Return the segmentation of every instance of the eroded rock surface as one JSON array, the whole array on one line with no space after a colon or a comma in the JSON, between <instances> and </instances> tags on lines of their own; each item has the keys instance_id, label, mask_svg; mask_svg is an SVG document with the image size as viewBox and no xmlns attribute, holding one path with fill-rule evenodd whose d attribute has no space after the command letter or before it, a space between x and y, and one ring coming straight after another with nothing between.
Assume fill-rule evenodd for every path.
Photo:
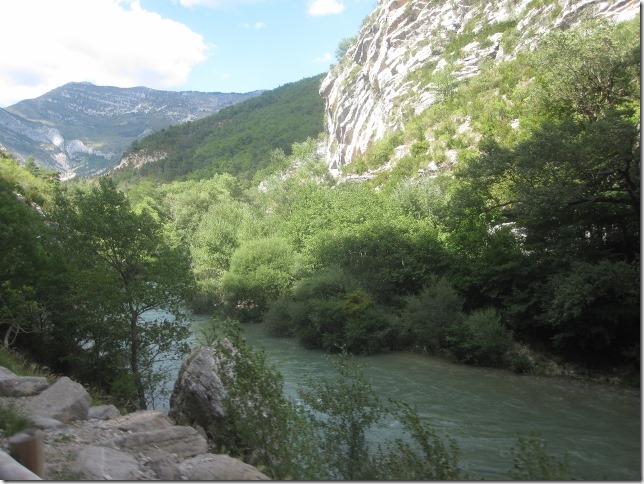
<instances>
[{"instance_id":1,"label":"eroded rock surface","mask_svg":"<svg viewBox=\"0 0 644 484\"><path fill-rule=\"evenodd\" d=\"M86 420L88 416L88 412L91 402L91 397L82 385L73 381L67 377L61 377L58 381L39 394L30 398L25 403L25 409L28 414L50 418L66 423L75 420Z\"/></svg>"},{"instance_id":2,"label":"eroded rock surface","mask_svg":"<svg viewBox=\"0 0 644 484\"><path fill-rule=\"evenodd\" d=\"M169 416L180 424L197 425L205 429L210 427L214 423L224 418L223 398L227 395L218 372L218 366L219 358L216 350L212 347L205 346L200 348L185 361L180 369L170 400L170 409Z\"/></svg>"},{"instance_id":3,"label":"eroded rock surface","mask_svg":"<svg viewBox=\"0 0 644 484\"><path fill-rule=\"evenodd\" d=\"M632 18L639 13L639 3L633 0L562 0L545 5L527 0L501 0L493 2L439 2L432 0L379 0L375 11L364 22L354 41L340 61L331 69L321 85L320 93L325 100L325 125L328 136L326 159L331 170L335 172L368 150L374 142L392 131L403 127L406 119L425 110L440 96L440 76L453 76L459 80L477 75L484 61L501 62L515 57L518 52L529 50L546 34L552 30L577 23L587 15L603 17L617 21Z\"/></svg>"},{"instance_id":4,"label":"eroded rock surface","mask_svg":"<svg viewBox=\"0 0 644 484\"><path fill-rule=\"evenodd\" d=\"M35 396L0 397L0 404L12 404L14 408L23 413L34 427L41 429L44 453L44 480L192 480L208 476L208 480L218 478L232 480L269 479L255 468L239 460L226 456L209 454L207 441L201 433L192 427L179 426L161 410L143 410L121 416L119 411L112 405L90 407L91 398L82 385L64 377ZM29 377L18 377L5 368L0 367L0 379L26 378L24 385L28 387ZM0 448L9 449L9 438L0 434Z\"/></svg>"}]
</instances>

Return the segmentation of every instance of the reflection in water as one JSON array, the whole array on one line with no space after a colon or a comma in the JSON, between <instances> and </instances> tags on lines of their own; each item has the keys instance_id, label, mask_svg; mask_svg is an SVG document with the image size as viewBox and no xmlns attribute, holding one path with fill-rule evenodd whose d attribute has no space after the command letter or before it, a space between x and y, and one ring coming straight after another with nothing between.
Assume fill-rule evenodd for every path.
<instances>
[{"instance_id":1,"label":"reflection in water","mask_svg":"<svg viewBox=\"0 0 644 484\"><path fill-rule=\"evenodd\" d=\"M520 375L504 371L453 364L437 358L402 352L391 353L358 358L373 387L383 399L396 398L417 407L420 415L440 434L451 436L459 446L462 467L472 479L507 479L512 463L511 448L517 435L526 436L535 431L546 440L549 452L556 455L570 454L571 475L579 479L641 480L641 420L639 391L553 378L544 378ZM268 359L284 376L286 394L297 399L297 389L308 375L326 376L333 374L329 358L321 352L303 349L294 339L268 338L260 325L244 325L245 335L251 344L265 348ZM391 439L399 425L394 421L387 421L373 431L373 439ZM194 329L211 322L209 317L195 316Z\"/></svg>"}]
</instances>

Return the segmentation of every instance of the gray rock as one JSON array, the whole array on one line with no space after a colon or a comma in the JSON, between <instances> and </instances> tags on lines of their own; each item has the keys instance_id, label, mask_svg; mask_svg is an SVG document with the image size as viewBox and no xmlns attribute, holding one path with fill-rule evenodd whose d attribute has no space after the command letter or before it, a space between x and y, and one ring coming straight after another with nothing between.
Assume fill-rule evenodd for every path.
<instances>
[{"instance_id":1,"label":"gray rock","mask_svg":"<svg viewBox=\"0 0 644 484\"><path fill-rule=\"evenodd\" d=\"M138 462L131 455L119 450L106 447L101 447L90 445L83 448L79 453L74 463L71 467L72 474L77 475L80 479L91 480L133 480L140 476L138 466Z\"/></svg>"},{"instance_id":2,"label":"gray rock","mask_svg":"<svg viewBox=\"0 0 644 484\"><path fill-rule=\"evenodd\" d=\"M181 477L191 481L196 480L229 480L234 481L257 480L271 480L267 476L254 467L239 460L226 455L204 454L193 457L183 462L179 466L179 470Z\"/></svg>"},{"instance_id":3,"label":"gray rock","mask_svg":"<svg viewBox=\"0 0 644 484\"><path fill-rule=\"evenodd\" d=\"M130 451L134 451L154 457L161 452L168 454L174 454L179 457L186 458L207 452L207 442L193 427L179 426L127 434L115 442L122 449Z\"/></svg>"},{"instance_id":4,"label":"gray rock","mask_svg":"<svg viewBox=\"0 0 644 484\"><path fill-rule=\"evenodd\" d=\"M205 346L200 348L184 361L181 367L171 396L169 416L180 424L197 425L207 429L214 423L220 421L224 418L223 399L226 395L226 391L217 372L219 358L214 348Z\"/></svg>"},{"instance_id":5,"label":"gray rock","mask_svg":"<svg viewBox=\"0 0 644 484\"><path fill-rule=\"evenodd\" d=\"M36 395L49 387L49 384L46 378L42 377L17 377L10 377L0 378L0 397L23 397Z\"/></svg>"},{"instance_id":6,"label":"gray rock","mask_svg":"<svg viewBox=\"0 0 644 484\"><path fill-rule=\"evenodd\" d=\"M75 420L86 420L88 415L88 410L91 403L91 398L82 385L73 381L67 377L62 377L55 383L38 395L29 398L25 404L25 408L28 414L35 417L40 416L55 419L65 423Z\"/></svg>"},{"instance_id":7,"label":"gray rock","mask_svg":"<svg viewBox=\"0 0 644 484\"><path fill-rule=\"evenodd\" d=\"M13 378L17 377L17 375L5 367L0 366L0 380L2 379L9 378Z\"/></svg>"},{"instance_id":8,"label":"gray rock","mask_svg":"<svg viewBox=\"0 0 644 484\"><path fill-rule=\"evenodd\" d=\"M158 429L169 428L175 424L160 410L141 410L100 423L103 428L114 428L125 431L136 432L146 431Z\"/></svg>"},{"instance_id":9,"label":"gray rock","mask_svg":"<svg viewBox=\"0 0 644 484\"><path fill-rule=\"evenodd\" d=\"M164 460L155 460L147 463L146 465L156 476L159 480L170 481L174 481L181 480L181 475L179 471L178 464Z\"/></svg>"},{"instance_id":10,"label":"gray rock","mask_svg":"<svg viewBox=\"0 0 644 484\"><path fill-rule=\"evenodd\" d=\"M58 420L51 418L39 416L29 416L28 419L34 427L45 430L56 429L65 426L65 424Z\"/></svg>"},{"instance_id":11,"label":"gray rock","mask_svg":"<svg viewBox=\"0 0 644 484\"><path fill-rule=\"evenodd\" d=\"M106 420L115 418L121 415L120 411L113 405L103 405L99 406L91 407L88 410L88 418L93 419Z\"/></svg>"}]
</instances>

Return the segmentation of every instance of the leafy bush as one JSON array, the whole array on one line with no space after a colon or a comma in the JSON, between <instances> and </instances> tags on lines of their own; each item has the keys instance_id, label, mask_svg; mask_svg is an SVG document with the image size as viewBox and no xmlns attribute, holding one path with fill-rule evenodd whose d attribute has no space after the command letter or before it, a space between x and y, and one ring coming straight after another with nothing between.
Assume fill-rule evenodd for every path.
<instances>
[{"instance_id":1,"label":"leafy bush","mask_svg":"<svg viewBox=\"0 0 644 484\"><path fill-rule=\"evenodd\" d=\"M559 481L570 480L569 469L569 459L567 453L561 461L557 456L549 455L546 443L535 435L531 435L527 437L518 437L516 441L516 447L512 447L514 466L510 473L510 477L517 480L554 480Z\"/></svg>"},{"instance_id":2,"label":"leafy bush","mask_svg":"<svg viewBox=\"0 0 644 484\"><path fill-rule=\"evenodd\" d=\"M398 409L397 416L411 439L406 440L397 439L387 444L385 448L380 445L374 463L378 480L457 480L467 478L462 476L458 466L458 448L454 441L449 440L445 442L425 423L421 421L416 410L402 402L393 402Z\"/></svg>"},{"instance_id":3,"label":"leafy bush","mask_svg":"<svg viewBox=\"0 0 644 484\"><path fill-rule=\"evenodd\" d=\"M328 475L327 479L355 480L371 478L370 452L365 432L383 417L384 408L373 389L366 380L361 368L351 362L348 355L344 354L333 362L338 376L321 380L309 379L305 388L299 391L299 395L310 410L310 418L319 431L323 458Z\"/></svg>"},{"instance_id":4,"label":"leafy bush","mask_svg":"<svg viewBox=\"0 0 644 484\"><path fill-rule=\"evenodd\" d=\"M444 346L448 328L462 319L463 300L449 282L444 278L433 277L420 294L413 296L409 296L406 300L406 306L402 316L402 333L401 338L408 338L428 351L436 351Z\"/></svg>"},{"instance_id":5,"label":"leafy bush","mask_svg":"<svg viewBox=\"0 0 644 484\"><path fill-rule=\"evenodd\" d=\"M371 354L383 349L389 345L389 336L392 329L392 320L386 310L378 306L367 292L360 288L356 281L338 268L331 268L304 279L295 286L292 296L276 301L263 319L267 324L270 332L275 335L284 335L295 334L303 345L309 348L318 348L332 352L347 351L358 354Z\"/></svg>"},{"instance_id":6,"label":"leafy bush","mask_svg":"<svg viewBox=\"0 0 644 484\"><path fill-rule=\"evenodd\" d=\"M210 337L211 345L217 349L219 369L218 373L227 392L224 401L225 418L222 425L211 430L217 452L238 456L243 460L255 466L274 479L316 479L320 474L315 437L305 417L297 408L294 402L284 395L282 375L267 362L264 351L252 348L246 343L239 325L225 321L219 337Z\"/></svg>"},{"instance_id":7,"label":"leafy bush","mask_svg":"<svg viewBox=\"0 0 644 484\"><path fill-rule=\"evenodd\" d=\"M27 429L30 425L30 423L20 409L13 403L9 403L7 404L0 404L0 436L8 437Z\"/></svg>"},{"instance_id":8,"label":"leafy bush","mask_svg":"<svg viewBox=\"0 0 644 484\"><path fill-rule=\"evenodd\" d=\"M463 321L450 326L446 338L447 343L450 349L460 361L471 363L482 366L499 366L503 357L512 345L512 335L503 325L496 310L491 308L473 311Z\"/></svg>"},{"instance_id":9,"label":"leafy bush","mask_svg":"<svg viewBox=\"0 0 644 484\"><path fill-rule=\"evenodd\" d=\"M337 374L323 379L309 380L299 394L307 406L312 424L316 429L326 474L324 479L371 480L436 480L459 479L461 475L458 466L458 448L453 441L444 442L428 425L422 422L416 410L401 402L392 401L393 409L387 409L383 404L365 377L363 369L348 354L341 354L333 363ZM367 431L386 417L391 417L400 421L410 438L381 442L376 449L367 439Z\"/></svg>"},{"instance_id":10,"label":"leafy bush","mask_svg":"<svg viewBox=\"0 0 644 484\"><path fill-rule=\"evenodd\" d=\"M243 322L256 322L268 308L270 303L284 293L290 286L295 268L294 262L295 258L293 251L287 242L280 238L265 238L267 239L251 240L241 245L233 254L230 263L230 269L221 278L221 289L229 314L238 318Z\"/></svg>"}]
</instances>

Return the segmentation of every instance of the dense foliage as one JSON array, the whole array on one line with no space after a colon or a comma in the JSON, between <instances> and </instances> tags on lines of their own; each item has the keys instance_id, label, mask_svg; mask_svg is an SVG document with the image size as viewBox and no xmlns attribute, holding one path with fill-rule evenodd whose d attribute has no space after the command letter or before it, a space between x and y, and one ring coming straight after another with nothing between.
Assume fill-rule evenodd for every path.
<instances>
[{"instance_id":1,"label":"dense foliage","mask_svg":"<svg viewBox=\"0 0 644 484\"><path fill-rule=\"evenodd\" d=\"M11 158L2 158L0 168L0 218L3 255L1 262L0 317L4 346L15 345L29 352L35 360L50 367L53 371L67 374L114 396L126 407L144 408L158 398L164 378L163 369L169 362L181 360L187 350L185 342L188 332L182 306L193 285L187 254L163 238L162 225L146 212L135 213L125 197L108 178L80 187L65 188L47 173L32 168L33 173L20 167ZM153 310L164 310L161 317L151 316Z\"/></svg>"},{"instance_id":2,"label":"dense foliage","mask_svg":"<svg viewBox=\"0 0 644 484\"><path fill-rule=\"evenodd\" d=\"M275 175L265 176L258 188L243 190L244 182L226 175L162 185L140 184L129 192L136 206L156 206L171 213L174 232L189 248L200 291L194 306L245 322L265 320L271 334L298 338L306 346L336 352L371 353L392 348L418 348L474 364L510 367L522 372L539 372L538 352L593 366L631 364L637 369L639 358L639 49L636 20L616 26L595 21L546 37L540 48L501 65L486 65L478 76L459 82L426 112L409 120L406 130L386 137L352 168L375 166L389 160L400 142L412 147L407 155L368 183L338 183L327 176L314 139L292 145L292 154L273 153ZM432 162L437 167L432 176L408 177ZM569 66L574 66L576 76L567 75Z\"/></svg>"}]
</instances>

